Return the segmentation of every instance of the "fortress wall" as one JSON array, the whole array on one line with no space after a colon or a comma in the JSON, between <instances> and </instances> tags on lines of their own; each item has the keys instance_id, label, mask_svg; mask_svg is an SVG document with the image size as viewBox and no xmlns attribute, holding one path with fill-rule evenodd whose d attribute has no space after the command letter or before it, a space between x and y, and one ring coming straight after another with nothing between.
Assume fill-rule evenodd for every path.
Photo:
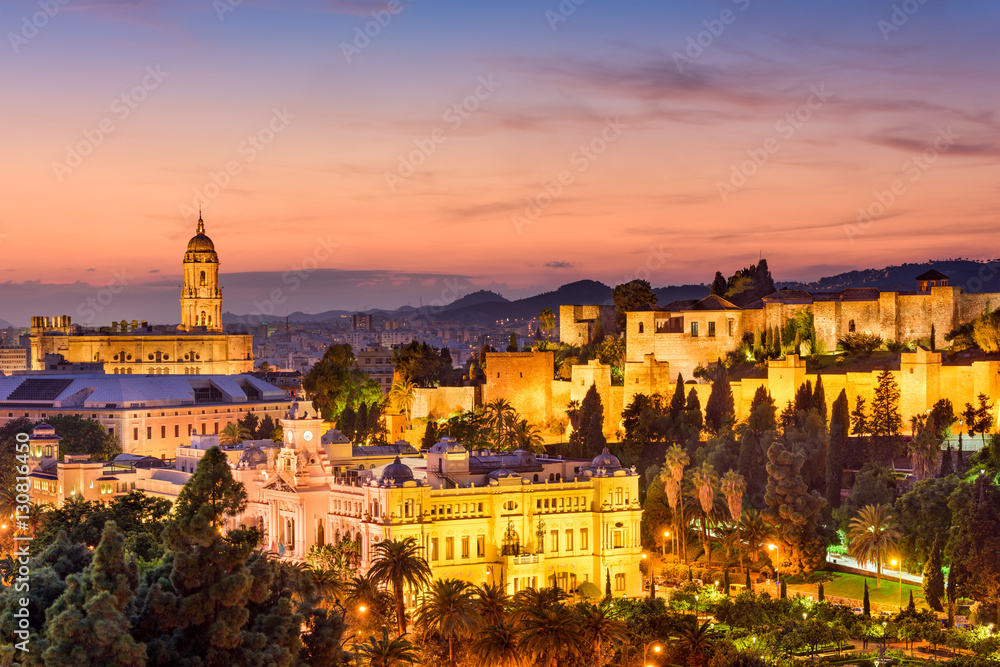
<instances>
[{"instance_id":1,"label":"fortress wall","mask_svg":"<svg viewBox=\"0 0 1000 667\"><path fill-rule=\"evenodd\" d=\"M470 411L475 408L475 387L438 387L434 388L414 388L414 401L411 413L411 419L417 419L427 418L436 419L444 418L455 412Z\"/></svg>"},{"instance_id":2,"label":"fortress wall","mask_svg":"<svg viewBox=\"0 0 1000 667\"><path fill-rule=\"evenodd\" d=\"M904 341L929 341L932 322L934 322L935 306L933 297L927 293L914 295L899 295L897 300L899 313L896 334L890 339ZM943 342L944 331L940 335L939 341ZM949 316L948 320L949 324L951 320ZM882 337L887 340L891 338Z\"/></svg>"},{"instance_id":3,"label":"fortress wall","mask_svg":"<svg viewBox=\"0 0 1000 667\"><path fill-rule=\"evenodd\" d=\"M742 338L736 336L728 337L723 327L714 338L703 335L692 337L689 330L685 333L665 333L656 335L653 349L656 359L663 361L669 361L672 374L676 380L677 373L681 373L685 380L692 379L694 370L699 364L705 366L739 347Z\"/></svg>"},{"instance_id":4,"label":"fortress wall","mask_svg":"<svg viewBox=\"0 0 1000 667\"><path fill-rule=\"evenodd\" d=\"M485 373L487 380L483 388L482 400L484 404L491 402L494 398L505 398L522 417L533 423L546 423L553 411L551 390L554 373L554 353L550 351L542 352L487 353Z\"/></svg>"},{"instance_id":5,"label":"fortress wall","mask_svg":"<svg viewBox=\"0 0 1000 667\"><path fill-rule=\"evenodd\" d=\"M626 362L642 362L645 355L655 350L655 313L652 311L626 312ZM642 325L642 333L639 332L640 324Z\"/></svg>"},{"instance_id":6,"label":"fortress wall","mask_svg":"<svg viewBox=\"0 0 1000 667\"><path fill-rule=\"evenodd\" d=\"M634 395L639 393L651 395L657 392L660 387L668 385L676 377L671 377L670 363L657 361L652 353L645 355L641 363L631 362L626 362L624 369L623 405L626 406L630 404Z\"/></svg>"},{"instance_id":7,"label":"fortress wall","mask_svg":"<svg viewBox=\"0 0 1000 667\"><path fill-rule=\"evenodd\" d=\"M995 310L1000 307L1000 293L962 293L955 296L956 324L968 323L984 312ZM939 328L938 337L944 336L942 332Z\"/></svg>"}]
</instances>

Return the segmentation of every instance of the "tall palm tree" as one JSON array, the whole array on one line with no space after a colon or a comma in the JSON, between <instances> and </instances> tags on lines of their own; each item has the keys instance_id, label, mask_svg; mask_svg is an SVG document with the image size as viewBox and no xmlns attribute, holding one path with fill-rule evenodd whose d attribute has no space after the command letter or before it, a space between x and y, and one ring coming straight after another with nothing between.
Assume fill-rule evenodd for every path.
<instances>
[{"instance_id":1,"label":"tall palm tree","mask_svg":"<svg viewBox=\"0 0 1000 667\"><path fill-rule=\"evenodd\" d=\"M449 665L456 667L454 652L454 643L456 639L464 639L470 637L479 626L481 621L470 583L461 580L451 578L434 580L428 591L422 596L421 603L417 613L417 625L425 634L434 633L447 638L449 650Z\"/></svg>"},{"instance_id":2,"label":"tall palm tree","mask_svg":"<svg viewBox=\"0 0 1000 667\"><path fill-rule=\"evenodd\" d=\"M554 327L556 316L550 307L543 308L538 317L541 324L546 333L546 339Z\"/></svg>"},{"instance_id":3,"label":"tall palm tree","mask_svg":"<svg viewBox=\"0 0 1000 667\"><path fill-rule=\"evenodd\" d=\"M513 610L510 616L514 622L519 622L526 618L530 611L534 609L550 609L562 603L569 598L569 594L557 587L548 587L540 589L529 588L518 591L512 598Z\"/></svg>"},{"instance_id":4,"label":"tall palm tree","mask_svg":"<svg viewBox=\"0 0 1000 667\"><path fill-rule=\"evenodd\" d=\"M522 622L523 632L520 643L522 651L532 657L534 664L557 667L559 659L563 657L579 657L583 650L583 638L580 626L580 618L565 604L559 603L549 608L537 608L529 609Z\"/></svg>"},{"instance_id":5,"label":"tall palm tree","mask_svg":"<svg viewBox=\"0 0 1000 667\"><path fill-rule=\"evenodd\" d=\"M887 505L879 504L877 505L867 505L860 509L857 516L850 521L847 537L849 541L848 554L863 567L869 563L875 563L877 578L876 588L880 588L882 563L888 553L893 550L901 534Z\"/></svg>"},{"instance_id":6,"label":"tall palm tree","mask_svg":"<svg viewBox=\"0 0 1000 667\"><path fill-rule=\"evenodd\" d=\"M675 516L679 518L676 534L679 548L678 552L681 556L683 562L687 562L687 526L684 521L683 502L680 502L685 467L689 464L690 460L685 451L675 444L666 451L664 468L665 473L665 490L670 507Z\"/></svg>"},{"instance_id":7,"label":"tall palm tree","mask_svg":"<svg viewBox=\"0 0 1000 667\"><path fill-rule=\"evenodd\" d=\"M504 587L496 584L486 584L481 587L475 587L473 591L478 611L486 623L499 626L504 620L511 601Z\"/></svg>"},{"instance_id":8,"label":"tall palm tree","mask_svg":"<svg viewBox=\"0 0 1000 667\"><path fill-rule=\"evenodd\" d=\"M476 667L522 667L524 664L521 659L518 631L511 623L504 621L500 623L488 625L477 634L472 646L473 653L476 657Z\"/></svg>"},{"instance_id":9,"label":"tall palm tree","mask_svg":"<svg viewBox=\"0 0 1000 667\"><path fill-rule=\"evenodd\" d=\"M591 647L594 653L596 667L603 667L604 663L602 655L604 646L624 641L627 635L626 624L612 616L610 605L599 606L591 604L580 611L580 624L586 644Z\"/></svg>"},{"instance_id":10,"label":"tall palm tree","mask_svg":"<svg viewBox=\"0 0 1000 667\"><path fill-rule=\"evenodd\" d=\"M387 396L388 401L393 408L399 414L405 415L407 421L410 421L412 407L415 400L415 391L416 385L410 380L404 378L397 380L393 383Z\"/></svg>"},{"instance_id":11,"label":"tall palm tree","mask_svg":"<svg viewBox=\"0 0 1000 667\"><path fill-rule=\"evenodd\" d=\"M746 481L743 476L731 469L723 475L720 481L720 490L725 497L732 521L737 535L736 544L740 565L740 573L742 574L744 570L742 554L739 537L740 519L742 512L743 499L747 486Z\"/></svg>"},{"instance_id":12,"label":"tall palm tree","mask_svg":"<svg viewBox=\"0 0 1000 667\"><path fill-rule=\"evenodd\" d=\"M691 470L690 474L692 482L692 496L697 499L701 512L700 518L702 539L708 558L709 565L711 565L711 538L708 524L712 523L712 514L715 509L716 493L716 487L718 483L718 477L713 466L704 461L701 465Z\"/></svg>"},{"instance_id":13,"label":"tall palm tree","mask_svg":"<svg viewBox=\"0 0 1000 667\"><path fill-rule=\"evenodd\" d=\"M393 667L397 665L410 664L418 659L416 648L411 642L402 637L390 638L387 628L383 627L381 637L370 635L366 641L356 645L355 652L359 658L365 660L370 667Z\"/></svg>"},{"instance_id":14,"label":"tall palm tree","mask_svg":"<svg viewBox=\"0 0 1000 667\"><path fill-rule=\"evenodd\" d=\"M939 469L941 458L941 437L935 423L933 415L926 417L922 415L916 415L911 420L912 431L914 435L909 444L914 475L918 481L934 476Z\"/></svg>"},{"instance_id":15,"label":"tall palm tree","mask_svg":"<svg viewBox=\"0 0 1000 667\"><path fill-rule=\"evenodd\" d=\"M517 414L512 405L505 398L496 398L485 405L486 421L487 426L492 430L494 443L502 449L508 448L510 444L512 427L517 422Z\"/></svg>"},{"instance_id":16,"label":"tall palm tree","mask_svg":"<svg viewBox=\"0 0 1000 667\"><path fill-rule=\"evenodd\" d=\"M574 431L579 428L579 424L581 405L580 400L572 400L567 404L566 413L571 426Z\"/></svg>"},{"instance_id":17,"label":"tall palm tree","mask_svg":"<svg viewBox=\"0 0 1000 667\"><path fill-rule=\"evenodd\" d=\"M377 543L372 547L373 555L373 564L367 575L374 581L392 588L395 600L398 627L400 635L406 634L407 628L404 600L404 587L408 585L415 590L430 584L431 572L426 560L419 554L421 548L414 537L407 537L402 539L385 540Z\"/></svg>"},{"instance_id":18,"label":"tall palm tree","mask_svg":"<svg viewBox=\"0 0 1000 667\"><path fill-rule=\"evenodd\" d=\"M746 543L751 562L756 563L758 562L761 549L769 534L768 527L759 509L751 507L744 511L740 519L740 533L744 542Z\"/></svg>"},{"instance_id":19,"label":"tall palm tree","mask_svg":"<svg viewBox=\"0 0 1000 667\"><path fill-rule=\"evenodd\" d=\"M249 430L235 422L231 422L222 429L219 435L219 443L223 445L229 445L238 444L253 437Z\"/></svg>"}]
</instances>

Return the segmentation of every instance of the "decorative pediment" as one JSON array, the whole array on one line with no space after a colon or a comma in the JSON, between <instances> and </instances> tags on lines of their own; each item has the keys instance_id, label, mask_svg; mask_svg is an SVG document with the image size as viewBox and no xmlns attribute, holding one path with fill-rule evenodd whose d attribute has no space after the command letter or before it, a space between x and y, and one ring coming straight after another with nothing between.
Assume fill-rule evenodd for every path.
<instances>
[{"instance_id":1,"label":"decorative pediment","mask_svg":"<svg viewBox=\"0 0 1000 667\"><path fill-rule=\"evenodd\" d=\"M290 493L296 493L295 487L287 482L280 474L272 481L267 484L262 488L265 490L269 490Z\"/></svg>"}]
</instances>

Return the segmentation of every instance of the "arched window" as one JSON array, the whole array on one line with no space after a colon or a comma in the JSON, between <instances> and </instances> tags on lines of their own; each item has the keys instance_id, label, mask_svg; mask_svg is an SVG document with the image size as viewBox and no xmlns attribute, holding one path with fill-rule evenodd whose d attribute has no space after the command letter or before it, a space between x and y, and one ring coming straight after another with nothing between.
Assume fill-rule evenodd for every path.
<instances>
[{"instance_id":1,"label":"arched window","mask_svg":"<svg viewBox=\"0 0 1000 667\"><path fill-rule=\"evenodd\" d=\"M155 361L158 363L162 361L162 355L161 351L157 350L155 353Z\"/></svg>"},{"instance_id":2,"label":"arched window","mask_svg":"<svg viewBox=\"0 0 1000 667\"><path fill-rule=\"evenodd\" d=\"M202 286L206 286L207 282L206 276L206 272L201 270L200 275L200 285Z\"/></svg>"},{"instance_id":3,"label":"arched window","mask_svg":"<svg viewBox=\"0 0 1000 667\"><path fill-rule=\"evenodd\" d=\"M849 332L855 332L856 330L855 320L851 319L849 322Z\"/></svg>"},{"instance_id":4,"label":"arched window","mask_svg":"<svg viewBox=\"0 0 1000 667\"><path fill-rule=\"evenodd\" d=\"M203 312L202 310L200 318L200 322L201 326L206 326L207 324L207 314L204 310Z\"/></svg>"},{"instance_id":5,"label":"arched window","mask_svg":"<svg viewBox=\"0 0 1000 667\"><path fill-rule=\"evenodd\" d=\"M638 333L642 334L643 332L644 334L644 323L640 322L639 321L638 328Z\"/></svg>"},{"instance_id":6,"label":"arched window","mask_svg":"<svg viewBox=\"0 0 1000 667\"><path fill-rule=\"evenodd\" d=\"M126 370L126 374L132 374L132 370L133 369L129 368Z\"/></svg>"}]
</instances>

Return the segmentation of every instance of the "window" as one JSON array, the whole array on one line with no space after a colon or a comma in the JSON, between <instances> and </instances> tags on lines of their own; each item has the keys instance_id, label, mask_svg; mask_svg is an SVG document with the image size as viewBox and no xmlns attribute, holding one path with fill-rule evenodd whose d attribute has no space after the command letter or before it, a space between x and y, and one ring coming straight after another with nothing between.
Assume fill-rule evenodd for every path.
<instances>
[{"instance_id":1,"label":"window","mask_svg":"<svg viewBox=\"0 0 1000 667\"><path fill-rule=\"evenodd\" d=\"M716 323L714 322L708 322L708 336L711 337L715 337L716 333Z\"/></svg>"},{"instance_id":2,"label":"window","mask_svg":"<svg viewBox=\"0 0 1000 667\"><path fill-rule=\"evenodd\" d=\"M855 332L856 330L855 320L851 319L849 322L849 332Z\"/></svg>"},{"instance_id":3,"label":"window","mask_svg":"<svg viewBox=\"0 0 1000 667\"><path fill-rule=\"evenodd\" d=\"M467 535L461 538L461 556L464 560L470 558L470 539Z\"/></svg>"},{"instance_id":4,"label":"window","mask_svg":"<svg viewBox=\"0 0 1000 667\"><path fill-rule=\"evenodd\" d=\"M439 538L432 538L431 543L430 556L431 560L436 561L440 560L439 545Z\"/></svg>"},{"instance_id":5,"label":"window","mask_svg":"<svg viewBox=\"0 0 1000 667\"><path fill-rule=\"evenodd\" d=\"M166 427L165 425L161 425L161 435L160 437L164 439L166 438Z\"/></svg>"},{"instance_id":6,"label":"window","mask_svg":"<svg viewBox=\"0 0 1000 667\"><path fill-rule=\"evenodd\" d=\"M554 530L550 532L551 543L550 548L551 552L556 553L559 551L559 530Z\"/></svg>"},{"instance_id":7,"label":"window","mask_svg":"<svg viewBox=\"0 0 1000 667\"><path fill-rule=\"evenodd\" d=\"M216 422L214 424L214 433L217 434L219 433L219 424L220 423Z\"/></svg>"},{"instance_id":8,"label":"window","mask_svg":"<svg viewBox=\"0 0 1000 667\"><path fill-rule=\"evenodd\" d=\"M203 422L201 425L201 434L204 435L207 433L207 424Z\"/></svg>"},{"instance_id":9,"label":"window","mask_svg":"<svg viewBox=\"0 0 1000 667\"><path fill-rule=\"evenodd\" d=\"M644 333L644 323L640 322L638 324L638 333L640 334Z\"/></svg>"},{"instance_id":10,"label":"window","mask_svg":"<svg viewBox=\"0 0 1000 667\"><path fill-rule=\"evenodd\" d=\"M588 541L589 532L587 528L580 528L580 549L586 551L589 547L589 539Z\"/></svg>"},{"instance_id":11,"label":"window","mask_svg":"<svg viewBox=\"0 0 1000 667\"><path fill-rule=\"evenodd\" d=\"M696 337L700 334L698 332L699 330L699 323L697 322L692 322L691 325L691 335L692 337Z\"/></svg>"},{"instance_id":12,"label":"window","mask_svg":"<svg viewBox=\"0 0 1000 667\"><path fill-rule=\"evenodd\" d=\"M477 558L485 558L486 554L486 543L484 534L477 536L477 553L476 551Z\"/></svg>"},{"instance_id":13,"label":"window","mask_svg":"<svg viewBox=\"0 0 1000 667\"><path fill-rule=\"evenodd\" d=\"M133 440L138 441L139 437L138 427L134 427L133 432Z\"/></svg>"},{"instance_id":14,"label":"window","mask_svg":"<svg viewBox=\"0 0 1000 667\"><path fill-rule=\"evenodd\" d=\"M613 533L613 548L619 549L624 547L623 532L622 530L614 530Z\"/></svg>"},{"instance_id":15,"label":"window","mask_svg":"<svg viewBox=\"0 0 1000 667\"><path fill-rule=\"evenodd\" d=\"M454 537L446 537L445 540L445 560L454 560Z\"/></svg>"},{"instance_id":16,"label":"window","mask_svg":"<svg viewBox=\"0 0 1000 667\"><path fill-rule=\"evenodd\" d=\"M179 425L175 424L174 427L174 436L175 438L179 437Z\"/></svg>"},{"instance_id":17,"label":"window","mask_svg":"<svg viewBox=\"0 0 1000 667\"><path fill-rule=\"evenodd\" d=\"M734 335L734 329L735 321L731 319L727 321L728 327L728 336L731 337Z\"/></svg>"},{"instance_id":18,"label":"window","mask_svg":"<svg viewBox=\"0 0 1000 667\"><path fill-rule=\"evenodd\" d=\"M574 531L571 529L565 531L565 547L567 551L573 551L574 547Z\"/></svg>"},{"instance_id":19,"label":"window","mask_svg":"<svg viewBox=\"0 0 1000 667\"><path fill-rule=\"evenodd\" d=\"M626 586L626 575L623 573L619 573L615 575L615 591L624 591Z\"/></svg>"},{"instance_id":20,"label":"window","mask_svg":"<svg viewBox=\"0 0 1000 667\"><path fill-rule=\"evenodd\" d=\"M151 440L152 436L152 428L151 426L147 426L146 438Z\"/></svg>"},{"instance_id":21,"label":"window","mask_svg":"<svg viewBox=\"0 0 1000 667\"><path fill-rule=\"evenodd\" d=\"M620 506L623 502L623 491L620 487L616 489L615 496L615 503Z\"/></svg>"}]
</instances>

